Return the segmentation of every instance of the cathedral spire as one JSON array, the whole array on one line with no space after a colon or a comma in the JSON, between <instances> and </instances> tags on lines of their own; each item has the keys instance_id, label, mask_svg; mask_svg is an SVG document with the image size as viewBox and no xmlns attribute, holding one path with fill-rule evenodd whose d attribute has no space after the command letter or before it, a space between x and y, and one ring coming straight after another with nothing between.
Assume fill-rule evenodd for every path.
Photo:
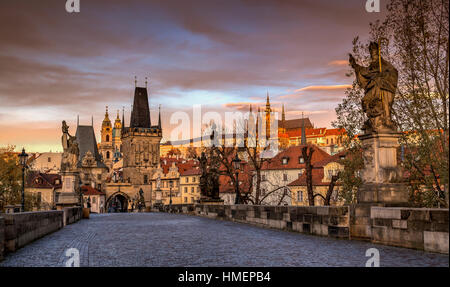
<instances>
[{"instance_id":1,"label":"cathedral spire","mask_svg":"<svg viewBox=\"0 0 450 287\"><path fill-rule=\"evenodd\" d=\"M79 125L79 115L77 115L77 128Z\"/></svg>"}]
</instances>

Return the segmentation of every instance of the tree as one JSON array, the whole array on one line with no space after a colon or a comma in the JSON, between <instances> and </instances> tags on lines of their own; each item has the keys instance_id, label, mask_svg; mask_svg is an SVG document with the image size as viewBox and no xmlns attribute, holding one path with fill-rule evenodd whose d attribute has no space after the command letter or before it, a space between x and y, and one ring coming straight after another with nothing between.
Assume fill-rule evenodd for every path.
<instances>
[{"instance_id":1,"label":"tree","mask_svg":"<svg viewBox=\"0 0 450 287\"><path fill-rule=\"evenodd\" d=\"M408 178L412 188L412 199L418 206L449 206L445 199L448 194L449 151L448 115L449 109L449 91L448 87L449 77L449 1L437 0L392 0L387 7L388 12L385 21L371 23L369 29L370 41L377 41L383 38L388 39L388 43L382 42L382 54L399 70L399 78L398 89L393 108L393 120L403 134L400 140L403 151L403 166L407 172ZM362 92L354 81L352 88L346 90L346 96L342 103L336 107L337 121L332 124L336 127L345 128L350 140L348 145L353 147L358 145L357 140L352 136L359 133L364 119L360 103ZM364 51L367 46L357 36L353 42L353 53L359 62L367 63L367 58ZM358 155L359 151L356 147L354 156ZM348 173L348 180L353 176ZM347 75L352 77L352 72ZM351 184L351 179L346 182ZM358 181L354 180L355 185Z\"/></svg>"}]
</instances>

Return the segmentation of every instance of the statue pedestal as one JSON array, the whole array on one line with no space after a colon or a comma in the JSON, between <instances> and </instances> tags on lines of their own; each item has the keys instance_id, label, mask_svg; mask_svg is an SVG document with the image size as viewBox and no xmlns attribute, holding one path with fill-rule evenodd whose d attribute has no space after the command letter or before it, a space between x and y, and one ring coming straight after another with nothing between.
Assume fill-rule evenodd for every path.
<instances>
[{"instance_id":1,"label":"statue pedestal","mask_svg":"<svg viewBox=\"0 0 450 287\"><path fill-rule=\"evenodd\" d=\"M79 173L77 172L65 171L61 172L61 176L62 186L61 192L56 194L55 202L57 206L74 206L80 204L80 196L78 192L80 190L79 181Z\"/></svg>"},{"instance_id":2,"label":"statue pedestal","mask_svg":"<svg viewBox=\"0 0 450 287\"><path fill-rule=\"evenodd\" d=\"M408 187L402 179L401 169L398 165L397 158L397 149L399 145L398 141L400 133L389 131L376 134L366 134L359 137L362 143L363 150L364 168L361 174L363 182L357 193L357 204L352 207L351 224L350 235L355 238L370 240L372 236L372 230L371 207L375 206L386 207L393 207L408 206L409 196L409 192Z\"/></svg>"},{"instance_id":3,"label":"statue pedestal","mask_svg":"<svg viewBox=\"0 0 450 287\"><path fill-rule=\"evenodd\" d=\"M360 136L360 139L362 143L364 164L365 166L362 172L362 178L364 182L371 183L388 183L401 181L401 176L397 161L397 149L399 146L398 140L400 136L400 133L394 132L389 133L367 134Z\"/></svg>"},{"instance_id":4,"label":"statue pedestal","mask_svg":"<svg viewBox=\"0 0 450 287\"><path fill-rule=\"evenodd\" d=\"M399 146L398 140L401 134L397 132L389 131L382 133L377 133L367 134L360 136L363 150L364 168L361 173L363 184L359 190L357 196L358 203L366 203L381 204L387 206L405 206L408 202L409 195L407 186L403 182L402 175L397 160L397 150Z\"/></svg>"}]
</instances>

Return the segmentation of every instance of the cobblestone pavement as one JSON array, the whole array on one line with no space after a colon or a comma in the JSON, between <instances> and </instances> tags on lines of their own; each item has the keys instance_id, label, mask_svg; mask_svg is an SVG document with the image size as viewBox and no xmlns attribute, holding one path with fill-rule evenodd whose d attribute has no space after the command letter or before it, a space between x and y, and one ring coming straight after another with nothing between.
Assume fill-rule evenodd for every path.
<instances>
[{"instance_id":1,"label":"cobblestone pavement","mask_svg":"<svg viewBox=\"0 0 450 287\"><path fill-rule=\"evenodd\" d=\"M160 213L134 213L130 214L111 214L91 215L91 219L69 225L59 231L42 238L7 256L0 266L65 266L67 249L76 248L80 251L80 266L259 266L364 266L368 259L365 255L367 249L374 247L380 251L380 266L449 266L449 257L445 255L373 244L365 242L342 240L260 228L244 224L185 215Z\"/></svg>"}]
</instances>

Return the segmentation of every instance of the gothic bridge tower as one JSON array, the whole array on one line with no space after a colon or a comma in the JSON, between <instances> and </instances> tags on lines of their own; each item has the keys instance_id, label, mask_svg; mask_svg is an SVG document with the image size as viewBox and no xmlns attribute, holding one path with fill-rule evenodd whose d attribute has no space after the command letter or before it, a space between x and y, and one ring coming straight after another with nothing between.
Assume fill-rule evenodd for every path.
<instances>
[{"instance_id":1,"label":"gothic bridge tower","mask_svg":"<svg viewBox=\"0 0 450 287\"><path fill-rule=\"evenodd\" d=\"M124 181L129 182L133 185L143 189L145 191L150 189L150 181L154 171L158 166L160 162L160 143L162 136L161 120L159 115L158 125L151 125L150 111L149 109L147 87L135 87L134 99L129 128L122 125L122 133L123 171L123 177ZM148 187L143 187L143 185Z\"/></svg>"}]
</instances>

